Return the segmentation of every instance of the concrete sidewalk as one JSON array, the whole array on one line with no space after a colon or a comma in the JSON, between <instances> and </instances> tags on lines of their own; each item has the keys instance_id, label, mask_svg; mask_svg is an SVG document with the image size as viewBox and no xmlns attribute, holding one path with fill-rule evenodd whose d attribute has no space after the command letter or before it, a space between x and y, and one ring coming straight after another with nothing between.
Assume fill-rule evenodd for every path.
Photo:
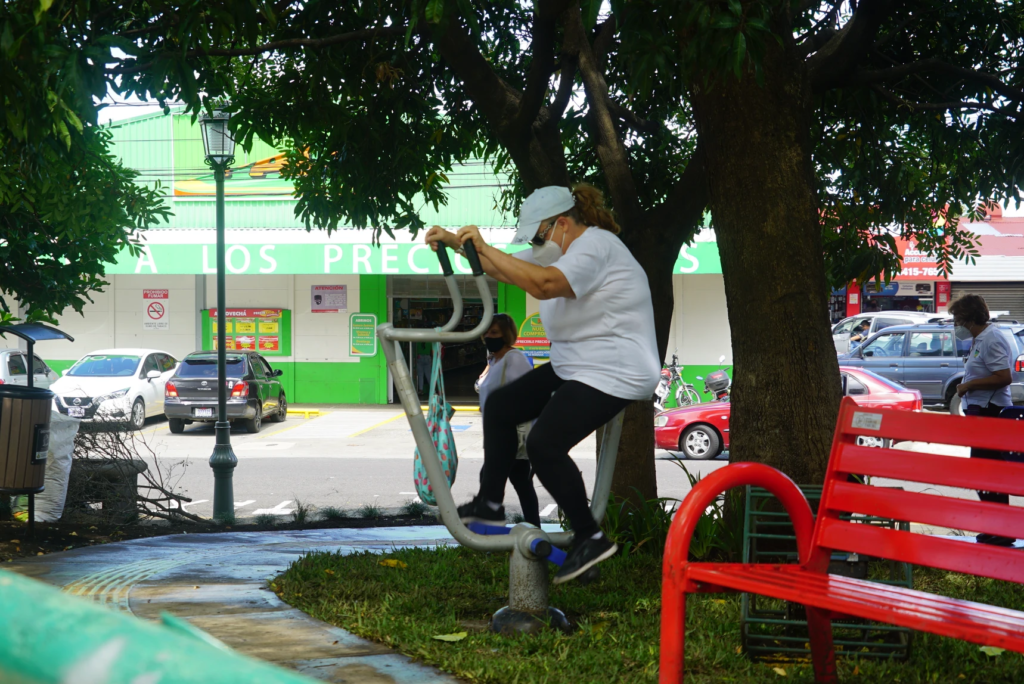
<instances>
[{"instance_id":1,"label":"concrete sidewalk","mask_svg":"<svg viewBox=\"0 0 1024 684\"><path fill-rule=\"evenodd\" d=\"M460 681L381 646L314 619L280 601L266 584L302 554L315 550L349 553L371 550L384 553L396 547L427 546L454 542L443 526L320 530L312 531L171 535L95 546L4 564L6 568L62 588L67 593L86 598L147 620L157 620L163 611L182 618L245 655L265 660L324 681L349 684L446 684Z\"/></svg>"}]
</instances>

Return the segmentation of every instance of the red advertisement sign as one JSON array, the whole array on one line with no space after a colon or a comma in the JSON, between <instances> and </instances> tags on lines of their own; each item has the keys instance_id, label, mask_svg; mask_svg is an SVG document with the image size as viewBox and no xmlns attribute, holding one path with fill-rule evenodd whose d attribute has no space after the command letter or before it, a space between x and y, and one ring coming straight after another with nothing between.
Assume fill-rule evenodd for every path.
<instances>
[{"instance_id":1,"label":"red advertisement sign","mask_svg":"<svg viewBox=\"0 0 1024 684\"><path fill-rule=\"evenodd\" d=\"M242 335L234 337L235 344L234 349L237 351L256 351L256 336Z\"/></svg>"},{"instance_id":2,"label":"red advertisement sign","mask_svg":"<svg viewBox=\"0 0 1024 684\"><path fill-rule=\"evenodd\" d=\"M281 316L282 309L225 309L225 318L252 318L277 317ZM209 310L211 318L216 318L217 314L217 309L213 308Z\"/></svg>"},{"instance_id":3,"label":"red advertisement sign","mask_svg":"<svg viewBox=\"0 0 1024 684\"><path fill-rule=\"evenodd\" d=\"M951 283L947 281L940 281L936 283L936 311L942 311L949 305L951 296Z\"/></svg>"},{"instance_id":4,"label":"red advertisement sign","mask_svg":"<svg viewBox=\"0 0 1024 684\"><path fill-rule=\"evenodd\" d=\"M279 337L275 335L273 336L260 336L258 343L259 351L264 352L274 352L279 351Z\"/></svg>"},{"instance_id":5,"label":"red advertisement sign","mask_svg":"<svg viewBox=\"0 0 1024 684\"><path fill-rule=\"evenodd\" d=\"M235 351L235 343L233 337L227 336L225 339L225 349L228 351ZM215 335L213 338L213 349L216 350L218 349L218 336Z\"/></svg>"},{"instance_id":6,"label":"red advertisement sign","mask_svg":"<svg viewBox=\"0 0 1024 684\"><path fill-rule=\"evenodd\" d=\"M901 272L893 278L897 281L919 280L937 280L941 278L934 255L920 249L916 241L897 238L896 241L898 253L903 257L903 267Z\"/></svg>"}]
</instances>

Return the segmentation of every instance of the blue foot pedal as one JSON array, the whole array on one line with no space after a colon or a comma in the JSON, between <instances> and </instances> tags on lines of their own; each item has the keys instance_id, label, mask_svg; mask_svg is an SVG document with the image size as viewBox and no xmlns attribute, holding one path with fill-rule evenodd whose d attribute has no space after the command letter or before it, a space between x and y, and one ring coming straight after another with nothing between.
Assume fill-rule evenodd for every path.
<instances>
[{"instance_id":1,"label":"blue foot pedal","mask_svg":"<svg viewBox=\"0 0 1024 684\"><path fill-rule=\"evenodd\" d=\"M480 522L471 522L466 526L469 530L475 533L483 535L503 535L510 534L511 528L501 525L491 525Z\"/></svg>"},{"instance_id":2,"label":"blue foot pedal","mask_svg":"<svg viewBox=\"0 0 1024 684\"><path fill-rule=\"evenodd\" d=\"M531 543L531 552L540 558L544 558L550 562L558 566L562 566L566 558L566 553L543 539L534 539Z\"/></svg>"}]
</instances>

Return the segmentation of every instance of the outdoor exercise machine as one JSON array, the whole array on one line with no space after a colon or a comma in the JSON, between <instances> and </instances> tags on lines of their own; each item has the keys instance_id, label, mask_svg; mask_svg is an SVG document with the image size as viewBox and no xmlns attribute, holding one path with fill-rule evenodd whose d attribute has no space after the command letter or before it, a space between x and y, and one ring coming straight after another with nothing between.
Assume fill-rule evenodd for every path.
<instances>
[{"instance_id":1,"label":"outdoor exercise machine","mask_svg":"<svg viewBox=\"0 0 1024 684\"><path fill-rule=\"evenodd\" d=\"M402 351L403 341L455 343L479 339L490 328L494 311L492 295L473 243L468 241L463 247L482 301L483 311L479 324L470 331L453 332L462 319L463 303L446 248L439 244L437 254L453 303L453 317L443 326L432 330L395 328L390 322L377 326L377 333L436 500L442 521L458 543L475 550L488 552L511 551L510 567L509 604L494 614L491 624L492 631L534 633L549 626L565 631L569 630L569 623L561 611L548 605L548 562L561 565L566 555L559 547L566 547L572 540L572 532L549 533L525 522L511 528L473 524L468 528L461 521L426 422L415 387ZM591 505L592 516L600 524L607 506L624 416L621 412L604 427Z\"/></svg>"}]
</instances>

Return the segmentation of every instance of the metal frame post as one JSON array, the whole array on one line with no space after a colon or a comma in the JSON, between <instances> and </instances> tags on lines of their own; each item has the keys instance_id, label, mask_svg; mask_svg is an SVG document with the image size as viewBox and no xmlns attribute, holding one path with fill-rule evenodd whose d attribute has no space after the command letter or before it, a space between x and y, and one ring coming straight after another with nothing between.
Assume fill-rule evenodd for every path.
<instances>
[{"instance_id":1,"label":"metal frame post","mask_svg":"<svg viewBox=\"0 0 1024 684\"><path fill-rule=\"evenodd\" d=\"M214 172L216 188L217 275L217 354L218 376L218 419L215 424L215 444L209 463L214 475L213 518L219 521L229 520L234 517L233 490L233 471L238 462L230 443L230 424L227 419L226 402L227 396L225 324L226 286L225 266L226 258L224 204L224 182L226 169L235 160L229 159L222 163L208 161Z\"/></svg>"}]
</instances>

